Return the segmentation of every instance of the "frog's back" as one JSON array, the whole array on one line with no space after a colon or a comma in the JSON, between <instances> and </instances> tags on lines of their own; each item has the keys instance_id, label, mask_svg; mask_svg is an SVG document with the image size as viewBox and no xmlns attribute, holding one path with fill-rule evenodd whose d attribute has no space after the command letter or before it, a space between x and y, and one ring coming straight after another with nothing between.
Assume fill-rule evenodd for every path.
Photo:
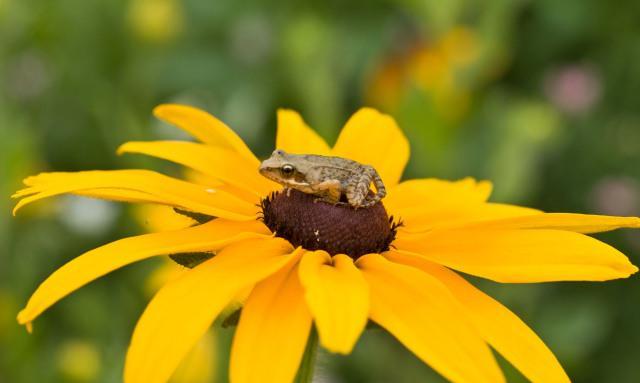
<instances>
[{"instance_id":1,"label":"frog's back","mask_svg":"<svg viewBox=\"0 0 640 383\"><path fill-rule=\"evenodd\" d=\"M309 155L301 155L304 159L308 161L309 163L321 166L335 167L346 168L355 168L363 166L355 161L348 159L340 157L331 156L315 155L307 154Z\"/></svg>"},{"instance_id":2,"label":"frog's back","mask_svg":"<svg viewBox=\"0 0 640 383\"><path fill-rule=\"evenodd\" d=\"M356 176L362 172L362 165L355 161L344 158L337 157L323 156L312 154L304 155L307 165L308 163L308 173L313 175L318 179L336 179L345 180Z\"/></svg>"},{"instance_id":3,"label":"frog's back","mask_svg":"<svg viewBox=\"0 0 640 383\"><path fill-rule=\"evenodd\" d=\"M337 173L348 175L356 174L362 172L363 165L355 161L339 157L315 155L305 155L306 159L310 165L310 167L323 170L323 172L328 172L333 171Z\"/></svg>"}]
</instances>

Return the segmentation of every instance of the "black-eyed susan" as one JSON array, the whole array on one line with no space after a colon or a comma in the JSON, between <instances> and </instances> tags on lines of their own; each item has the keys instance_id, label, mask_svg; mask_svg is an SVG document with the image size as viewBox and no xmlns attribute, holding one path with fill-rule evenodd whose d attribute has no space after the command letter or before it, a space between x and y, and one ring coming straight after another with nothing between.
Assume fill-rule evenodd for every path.
<instances>
[{"instance_id":1,"label":"black-eyed susan","mask_svg":"<svg viewBox=\"0 0 640 383\"><path fill-rule=\"evenodd\" d=\"M188 182L145 170L124 170L42 174L25 179L26 188L14 194L20 200L15 209L45 197L66 193L131 202L145 202L172 206L189 214L217 217L194 227L123 239L87 252L61 267L40 285L18 317L20 323L27 325L54 303L79 287L117 268L156 255L210 251L211 257L163 286L147 306L136 327L126 359L125 378L127 382L164 382L228 304L250 290L242 309L231 351L230 376L232 382L286 382L293 381L314 323L322 346L332 352L349 354L370 319L388 331L417 356L449 380L459 382L499 382L505 380L489 347L496 350L532 381L565 382L569 379L549 349L515 314L467 282L457 271L500 282L599 281L627 277L638 270L621 252L585 234L625 227L640 227L639 218L549 213L523 207L487 202L492 184L469 179L453 182L431 179L399 181L409 155L409 144L392 118L371 109L361 109L349 119L332 149L294 111L279 110L276 147L292 153L331 154L374 166L387 186L388 197L372 208L360 209L314 202L312 196L297 192L280 194L280 186L258 175L259 162L242 140L220 121L202 111L187 106L163 105L155 109L156 116L191 133L199 142L128 142L118 151L145 154L176 162L206 175L202 182Z\"/></svg>"}]
</instances>

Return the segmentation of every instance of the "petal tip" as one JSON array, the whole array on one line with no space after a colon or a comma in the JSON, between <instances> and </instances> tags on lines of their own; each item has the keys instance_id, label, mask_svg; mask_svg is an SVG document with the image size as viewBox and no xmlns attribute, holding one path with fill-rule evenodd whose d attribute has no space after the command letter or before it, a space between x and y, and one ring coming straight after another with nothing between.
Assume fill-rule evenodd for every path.
<instances>
[{"instance_id":1,"label":"petal tip","mask_svg":"<svg viewBox=\"0 0 640 383\"><path fill-rule=\"evenodd\" d=\"M165 104L160 104L153 108L152 112L155 117L165 121L174 115L179 114L182 112L186 112L190 111L201 112L201 110L197 108L187 105L178 104L172 103L167 103Z\"/></svg>"},{"instance_id":2,"label":"petal tip","mask_svg":"<svg viewBox=\"0 0 640 383\"><path fill-rule=\"evenodd\" d=\"M153 108L152 112L155 117L161 118L175 106L177 105L175 104L160 104Z\"/></svg>"},{"instance_id":3,"label":"petal tip","mask_svg":"<svg viewBox=\"0 0 640 383\"><path fill-rule=\"evenodd\" d=\"M303 120L301 115L296 111L292 109L286 108L278 108L276 112L277 120L279 128L284 124L299 124L306 125Z\"/></svg>"},{"instance_id":4,"label":"petal tip","mask_svg":"<svg viewBox=\"0 0 640 383\"><path fill-rule=\"evenodd\" d=\"M116 149L116 154L120 156L127 152L127 148L128 143L125 143L121 145Z\"/></svg>"},{"instance_id":5,"label":"petal tip","mask_svg":"<svg viewBox=\"0 0 640 383\"><path fill-rule=\"evenodd\" d=\"M17 321L20 325L24 325L26 329L29 334L32 334L33 330L32 318L30 318L27 314L26 309L22 309L18 314L17 317Z\"/></svg>"},{"instance_id":6,"label":"petal tip","mask_svg":"<svg viewBox=\"0 0 640 383\"><path fill-rule=\"evenodd\" d=\"M324 342L323 341L321 337L320 342L321 346L330 353L344 355L349 355L352 351L355 345L355 341L353 344L328 344Z\"/></svg>"},{"instance_id":7,"label":"petal tip","mask_svg":"<svg viewBox=\"0 0 640 383\"><path fill-rule=\"evenodd\" d=\"M116 153L117 155L121 155L126 153L130 153L135 150L136 146L136 144L144 144L144 142L129 141L122 144L117 148Z\"/></svg>"},{"instance_id":8,"label":"petal tip","mask_svg":"<svg viewBox=\"0 0 640 383\"><path fill-rule=\"evenodd\" d=\"M365 106L360 108L353 114L362 113L366 113L383 114L375 108L373 107L367 106Z\"/></svg>"},{"instance_id":9,"label":"petal tip","mask_svg":"<svg viewBox=\"0 0 640 383\"><path fill-rule=\"evenodd\" d=\"M629 268L628 266L629 276L630 276L638 272L639 271L638 267L632 264L630 264Z\"/></svg>"},{"instance_id":10,"label":"petal tip","mask_svg":"<svg viewBox=\"0 0 640 383\"><path fill-rule=\"evenodd\" d=\"M614 266L613 267L619 275L618 279L619 278L627 278L639 271L639 268L635 265L624 255L624 259L620 261L621 262Z\"/></svg>"},{"instance_id":11,"label":"petal tip","mask_svg":"<svg viewBox=\"0 0 640 383\"><path fill-rule=\"evenodd\" d=\"M475 182L477 182L477 186L481 191L482 189L483 193L487 195L487 199L491 194L493 190L493 184L491 181L487 180L480 180Z\"/></svg>"},{"instance_id":12,"label":"petal tip","mask_svg":"<svg viewBox=\"0 0 640 383\"><path fill-rule=\"evenodd\" d=\"M298 112L292 109L288 108L278 108L277 110L277 114L284 114L291 113L298 114Z\"/></svg>"},{"instance_id":13,"label":"petal tip","mask_svg":"<svg viewBox=\"0 0 640 383\"><path fill-rule=\"evenodd\" d=\"M12 212L12 216L14 217L16 216L18 211L23 205L22 202L24 201L19 201L13 209Z\"/></svg>"}]
</instances>

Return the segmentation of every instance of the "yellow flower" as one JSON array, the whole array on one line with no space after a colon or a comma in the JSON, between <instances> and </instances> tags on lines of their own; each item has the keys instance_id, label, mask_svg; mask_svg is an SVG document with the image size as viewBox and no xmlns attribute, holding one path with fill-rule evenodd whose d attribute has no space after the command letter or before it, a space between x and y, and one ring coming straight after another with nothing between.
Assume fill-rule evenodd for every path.
<instances>
[{"instance_id":1,"label":"yellow flower","mask_svg":"<svg viewBox=\"0 0 640 383\"><path fill-rule=\"evenodd\" d=\"M206 175L211 182L190 183L146 170L91 171L72 173L46 173L25 179L26 188L16 193L18 208L42 198L67 193L132 202L158 203L218 218L193 227L123 239L85 253L60 268L41 284L17 318L21 324L29 324L55 302L87 283L115 269L152 256L189 252L216 252L214 256L163 286L151 301L136 326L126 358L125 377L126 382L165 382L185 355L197 343L226 306L244 292L251 288L242 310L231 350L230 377L232 382L289 382L295 377L313 322L317 329L321 345L329 351L348 355L370 319L384 328L422 360L452 382L500 382L505 380L490 349L490 345L532 381L565 382L569 379L549 349L515 314L467 282L457 271L501 282L600 281L627 277L638 270L621 252L585 234L625 227L640 227L640 218L553 213L487 201L492 184L469 179L453 182L431 179L399 181L409 156L409 144L391 117L364 107L349 119L332 149L296 113L280 109L276 147L291 152L341 156L375 166L387 186L388 195L381 204L364 210L313 202L313 197L302 193L277 193L280 187L257 174L259 160L226 125L203 111L180 105L162 105L155 109L156 116L187 131L201 142L129 142L118 151L141 153L176 162ZM400 227L386 212L403 221Z\"/></svg>"}]
</instances>

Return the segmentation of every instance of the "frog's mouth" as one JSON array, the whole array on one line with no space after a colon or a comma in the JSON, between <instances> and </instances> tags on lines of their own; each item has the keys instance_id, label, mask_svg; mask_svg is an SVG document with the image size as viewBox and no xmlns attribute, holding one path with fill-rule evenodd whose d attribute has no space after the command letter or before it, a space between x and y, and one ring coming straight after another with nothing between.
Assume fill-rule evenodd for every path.
<instances>
[{"instance_id":1,"label":"frog's mouth","mask_svg":"<svg viewBox=\"0 0 640 383\"><path fill-rule=\"evenodd\" d=\"M396 232L401 223L388 216L383 204L379 202L370 207L356 209L347 205L335 205L322 201L318 201L316 196L291 189L289 192L277 192L263 199L261 203L263 221L276 236L284 238L296 246L301 246L308 250L326 250L330 255L345 254L354 259L369 253L380 253L388 250L391 243L395 238Z\"/></svg>"}]
</instances>

